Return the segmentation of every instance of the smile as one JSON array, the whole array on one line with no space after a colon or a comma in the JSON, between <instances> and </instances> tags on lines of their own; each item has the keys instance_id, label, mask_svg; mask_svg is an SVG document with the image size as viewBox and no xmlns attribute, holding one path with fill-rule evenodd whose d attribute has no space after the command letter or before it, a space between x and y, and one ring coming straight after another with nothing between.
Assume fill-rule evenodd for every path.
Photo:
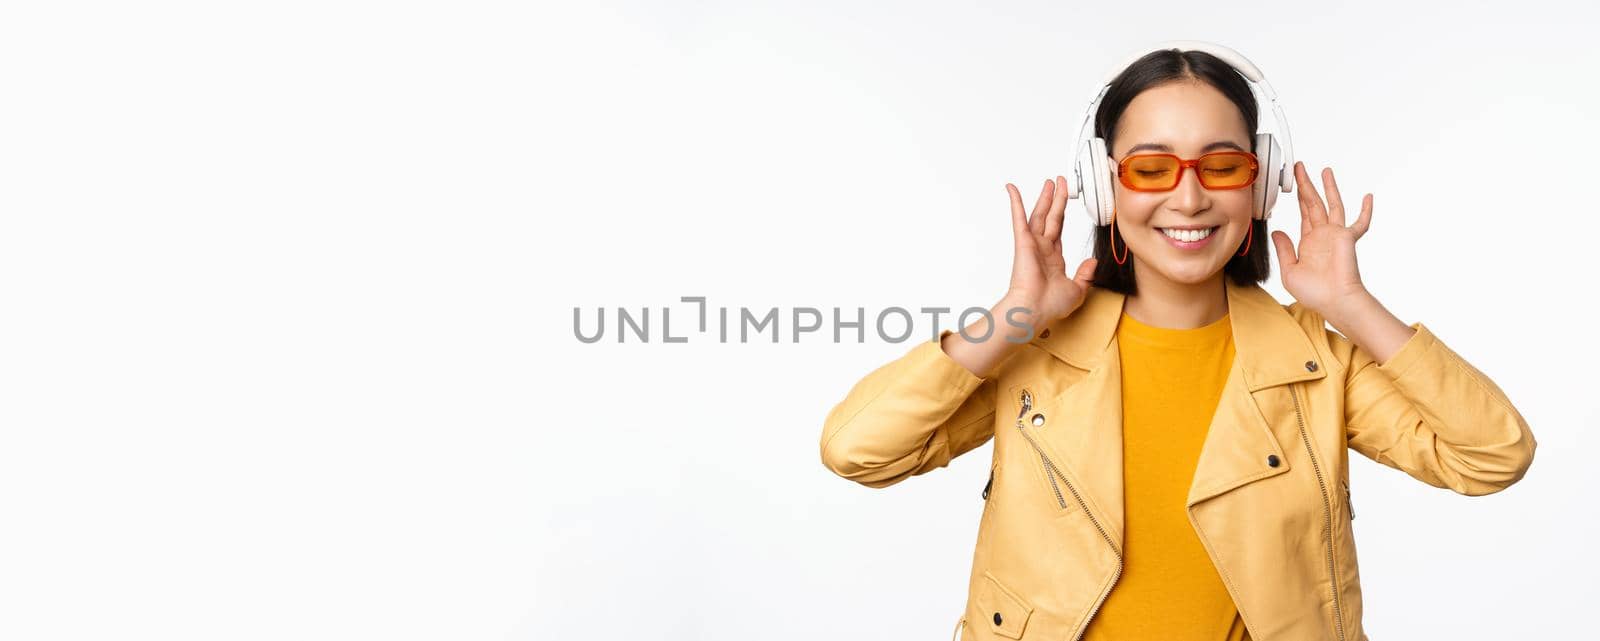
<instances>
[{"instance_id":1,"label":"smile","mask_svg":"<svg viewBox=\"0 0 1600 641\"><path fill-rule=\"evenodd\" d=\"M1157 228L1172 246L1182 249L1198 249L1206 245L1219 227L1211 227L1206 229L1196 230L1173 230L1162 228Z\"/></svg>"}]
</instances>

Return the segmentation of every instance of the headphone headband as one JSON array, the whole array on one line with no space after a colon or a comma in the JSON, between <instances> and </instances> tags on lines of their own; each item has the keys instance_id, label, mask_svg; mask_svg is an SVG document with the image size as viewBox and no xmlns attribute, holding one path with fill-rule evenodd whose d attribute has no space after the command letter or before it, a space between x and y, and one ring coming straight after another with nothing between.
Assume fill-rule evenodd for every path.
<instances>
[{"instance_id":1,"label":"headphone headband","mask_svg":"<svg viewBox=\"0 0 1600 641\"><path fill-rule=\"evenodd\" d=\"M1196 40L1170 40L1130 56L1104 78L1102 85L1109 85L1114 78L1134 62L1151 52L1169 49L1178 49L1182 51L1202 51L1225 61L1237 70L1249 81L1263 85L1263 92L1268 100L1276 100L1276 95L1267 82L1265 76L1253 63L1233 49L1214 43Z\"/></svg>"}]
</instances>

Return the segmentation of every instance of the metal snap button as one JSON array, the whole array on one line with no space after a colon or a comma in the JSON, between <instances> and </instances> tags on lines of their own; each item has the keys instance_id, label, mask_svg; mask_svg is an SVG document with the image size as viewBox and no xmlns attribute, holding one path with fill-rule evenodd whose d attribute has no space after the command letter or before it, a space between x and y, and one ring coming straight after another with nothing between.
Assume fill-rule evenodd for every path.
<instances>
[{"instance_id":1,"label":"metal snap button","mask_svg":"<svg viewBox=\"0 0 1600 641\"><path fill-rule=\"evenodd\" d=\"M1045 422L1045 418L1041 413L1037 413L1032 418L1032 424L1035 426L1042 426Z\"/></svg>"},{"instance_id":2,"label":"metal snap button","mask_svg":"<svg viewBox=\"0 0 1600 641\"><path fill-rule=\"evenodd\" d=\"M1315 361L1305 361L1305 368L1309 371L1313 372L1317 371L1318 366Z\"/></svg>"},{"instance_id":3,"label":"metal snap button","mask_svg":"<svg viewBox=\"0 0 1600 641\"><path fill-rule=\"evenodd\" d=\"M1267 463L1269 466L1274 468L1279 466L1280 462L1279 457L1270 453L1267 458Z\"/></svg>"},{"instance_id":4,"label":"metal snap button","mask_svg":"<svg viewBox=\"0 0 1600 641\"><path fill-rule=\"evenodd\" d=\"M1002 617L999 612L995 612L993 616L993 621L995 625L1002 625Z\"/></svg>"}]
</instances>

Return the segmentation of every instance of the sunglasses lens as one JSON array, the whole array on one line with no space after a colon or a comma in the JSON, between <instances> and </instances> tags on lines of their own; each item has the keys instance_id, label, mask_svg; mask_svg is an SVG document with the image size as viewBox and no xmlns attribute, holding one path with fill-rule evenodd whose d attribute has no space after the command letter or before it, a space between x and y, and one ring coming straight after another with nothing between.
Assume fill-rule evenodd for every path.
<instances>
[{"instance_id":1,"label":"sunglasses lens","mask_svg":"<svg viewBox=\"0 0 1600 641\"><path fill-rule=\"evenodd\" d=\"M1197 168L1204 186L1213 189L1239 188L1253 181L1256 175L1256 171L1249 156L1237 153L1218 153L1202 157Z\"/></svg>"},{"instance_id":2,"label":"sunglasses lens","mask_svg":"<svg viewBox=\"0 0 1600 641\"><path fill-rule=\"evenodd\" d=\"M1124 182L1134 189L1153 190L1164 190L1174 187L1177 181L1179 162L1171 156L1152 156L1132 156L1125 161L1121 176Z\"/></svg>"}]
</instances>

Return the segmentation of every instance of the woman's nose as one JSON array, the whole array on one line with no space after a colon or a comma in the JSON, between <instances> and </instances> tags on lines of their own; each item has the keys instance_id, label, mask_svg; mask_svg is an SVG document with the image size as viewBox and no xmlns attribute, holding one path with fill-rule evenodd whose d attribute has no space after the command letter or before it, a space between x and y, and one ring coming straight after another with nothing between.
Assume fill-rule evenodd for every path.
<instances>
[{"instance_id":1,"label":"woman's nose","mask_svg":"<svg viewBox=\"0 0 1600 641\"><path fill-rule=\"evenodd\" d=\"M1192 212L1202 208L1205 197L1204 188L1200 181L1197 168L1186 168L1180 177L1180 183L1175 188L1170 200L1171 207L1187 212Z\"/></svg>"}]
</instances>

